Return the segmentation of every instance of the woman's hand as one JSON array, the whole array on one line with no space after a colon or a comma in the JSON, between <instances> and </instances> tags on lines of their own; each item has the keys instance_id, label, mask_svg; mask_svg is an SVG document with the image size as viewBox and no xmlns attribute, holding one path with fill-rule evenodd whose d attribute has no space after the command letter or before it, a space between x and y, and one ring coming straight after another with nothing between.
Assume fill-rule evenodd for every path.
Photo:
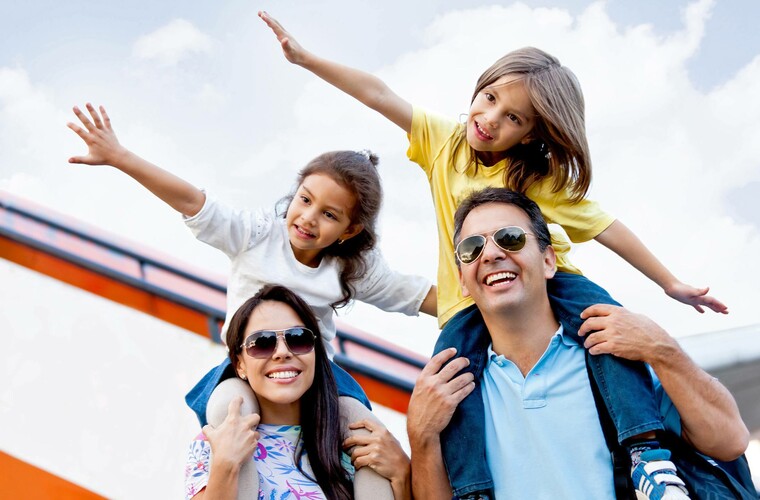
<instances>
[{"instance_id":1,"label":"woman's hand","mask_svg":"<svg viewBox=\"0 0 760 500\"><path fill-rule=\"evenodd\" d=\"M302 65L306 51L300 45L282 26L279 22L264 11L259 11L258 15L267 25L273 31L281 45L284 54L287 60L293 64Z\"/></svg>"},{"instance_id":2,"label":"woman's hand","mask_svg":"<svg viewBox=\"0 0 760 500\"><path fill-rule=\"evenodd\" d=\"M351 451L351 461L357 469L367 466L382 476L390 480L395 499L411 498L411 475L410 460L395 437L380 423L367 419L349 424L349 429L366 429L371 434L361 434L355 433L343 442L344 449Z\"/></svg>"},{"instance_id":3,"label":"woman's hand","mask_svg":"<svg viewBox=\"0 0 760 500\"><path fill-rule=\"evenodd\" d=\"M236 397L229 403L228 414L222 424L215 428L209 425L203 426L203 432L211 445L213 460L212 469L217 466L223 466L239 468L246 460L250 460L258 444L259 434L255 429L261 417L257 414L241 416L240 411L243 401L242 397Z\"/></svg>"},{"instance_id":4,"label":"woman's hand","mask_svg":"<svg viewBox=\"0 0 760 500\"><path fill-rule=\"evenodd\" d=\"M112 128L110 119L103 106L99 106L100 114L91 104L87 102L86 107L91 117L92 121L76 106L72 109L86 129L70 122L66 125L83 139L88 147L88 155L72 157L67 161L71 163L93 165L113 165L128 152L125 148L121 146Z\"/></svg>"}]
</instances>

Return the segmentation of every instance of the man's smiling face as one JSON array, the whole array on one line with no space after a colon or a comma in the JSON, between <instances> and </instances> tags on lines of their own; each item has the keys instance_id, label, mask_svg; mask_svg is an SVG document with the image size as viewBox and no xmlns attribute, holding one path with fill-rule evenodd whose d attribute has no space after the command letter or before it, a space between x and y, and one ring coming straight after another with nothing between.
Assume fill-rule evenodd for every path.
<instances>
[{"instance_id":1,"label":"man's smiling face","mask_svg":"<svg viewBox=\"0 0 760 500\"><path fill-rule=\"evenodd\" d=\"M525 308L526 311L546 297L546 280L554 276L555 258L551 246L542 252L535 237L530 233L531 223L527 214L522 209L510 204L494 202L481 205L473 209L465 219L460 233L462 239L472 235L482 235L487 237L485 247L480 257L469 265L462 264L460 268L460 279L464 296L471 296L481 311L485 314L514 311ZM524 248L516 252L507 252L494 244L491 234L498 229L507 226L519 226L529 232Z\"/></svg>"}]
</instances>

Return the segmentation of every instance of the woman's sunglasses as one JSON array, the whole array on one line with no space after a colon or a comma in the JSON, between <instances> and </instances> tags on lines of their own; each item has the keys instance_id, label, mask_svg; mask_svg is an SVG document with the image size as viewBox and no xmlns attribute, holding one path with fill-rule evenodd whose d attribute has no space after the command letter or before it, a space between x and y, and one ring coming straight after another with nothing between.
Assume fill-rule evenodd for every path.
<instances>
[{"instance_id":1,"label":"woman's sunglasses","mask_svg":"<svg viewBox=\"0 0 760 500\"><path fill-rule=\"evenodd\" d=\"M248 356L255 358L267 358L271 357L277 348L278 337L282 337L283 341L290 352L295 355L302 355L313 351L315 346L316 336L310 329L303 327L292 327L281 330L262 330L253 332L249 335L241 346Z\"/></svg>"},{"instance_id":2,"label":"woman's sunglasses","mask_svg":"<svg viewBox=\"0 0 760 500\"><path fill-rule=\"evenodd\" d=\"M526 235L531 234L517 226L508 226L496 230L490 236L494 243L503 250L509 252L516 252L520 250L525 246L526 240ZM487 236L481 235L473 235L467 237L460 241L455 250L456 257L462 264L467 265L473 263L479 259L485 248L487 241Z\"/></svg>"}]
</instances>

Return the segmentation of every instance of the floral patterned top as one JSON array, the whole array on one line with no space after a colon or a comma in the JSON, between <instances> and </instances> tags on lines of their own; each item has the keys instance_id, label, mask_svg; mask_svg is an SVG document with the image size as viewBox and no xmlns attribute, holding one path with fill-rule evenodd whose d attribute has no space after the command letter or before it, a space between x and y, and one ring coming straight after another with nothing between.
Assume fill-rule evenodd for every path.
<instances>
[{"instance_id":1,"label":"floral patterned top","mask_svg":"<svg viewBox=\"0 0 760 500\"><path fill-rule=\"evenodd\" d=\"M300 437L301 426L260 424L257 429L261 436L253 456L259 476L259 500L324 500L325 496L317 483L309 477L313 474L306 453L301 456L301 467L306 475L299 470L294 460L294 453ZM208 484L211 447L205 436L201 432L191 444L185 469L185 497L189 500L203 489ZM351 478L355 472L345 452L342 456L343 466Z\"/></svg>"}]
</instances>

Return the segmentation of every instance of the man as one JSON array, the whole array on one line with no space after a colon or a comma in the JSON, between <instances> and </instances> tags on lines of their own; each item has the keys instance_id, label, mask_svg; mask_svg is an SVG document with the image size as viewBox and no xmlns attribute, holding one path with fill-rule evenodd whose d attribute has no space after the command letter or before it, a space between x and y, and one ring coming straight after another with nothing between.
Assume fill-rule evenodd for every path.
<instances>
[{"instance_id":1,"label":"man","mask_svg":"<svg viewBox=\"0 0 760 500\"><path fill-rule=\"evenodd\" d=\"M471 264L459 267L463 294L472 297L478 310L473 309L476 327L485 328L491 340L486 365L477 383L470 372L456 376L470 361L459 357L444 366L455 354L451 348L434 356L419 376L409 407L407 424L412 454L412 475L415 498L448 499L452 494L441 452L440 432L447 426L458 404L474 389L476 383L481 384L486 418L471 425L485 425L485 464L475 449L462 449L462 455L473 457L473 467L489 467L493 478L495 498L614 498L612 466L588 379L583 348L566 338L551 309L545 284L555 273L555 260L546 225L537 206L526 197L503 189L491 188L475 193L461 204L455 221L455 244L472 234L486 236L485 247ZM660 407L666 425L703 453L722 460L733 460L746 450L749 433L741 419L735 402L725 387L694 364L669 335L649 319L612 305L595 305L583 312L586 319L581 332L592 355L606 353L650 364L665 392ZM525 245L517 251L506 251L495 243L494 232L508 226L527 227Z\"/></svg>"}]
</instances>

